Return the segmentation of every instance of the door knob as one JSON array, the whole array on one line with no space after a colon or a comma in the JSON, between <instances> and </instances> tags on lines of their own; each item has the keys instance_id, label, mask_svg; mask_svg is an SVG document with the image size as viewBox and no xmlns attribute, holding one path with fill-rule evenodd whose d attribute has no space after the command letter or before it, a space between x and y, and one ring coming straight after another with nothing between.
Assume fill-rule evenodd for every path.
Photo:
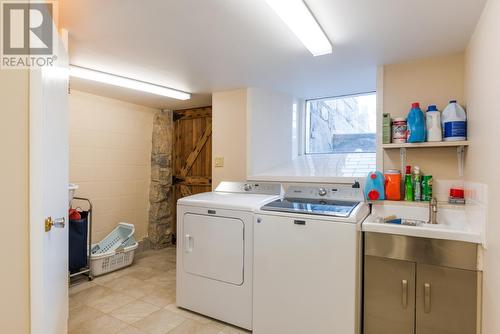
<instances>
[{"instance_id":1,"label":"door knob","mask_svg":"<svg viewBox=\"0 0 500 334\"><path fill-rule=\"evenodd\" d=\"M53 227L60 228L64 228L65 226L65 217L55 219L54 221L52 218L53 217L49 217L45 219L45 232L49 232L52 228Z\"/></svg>"}]
</instances>

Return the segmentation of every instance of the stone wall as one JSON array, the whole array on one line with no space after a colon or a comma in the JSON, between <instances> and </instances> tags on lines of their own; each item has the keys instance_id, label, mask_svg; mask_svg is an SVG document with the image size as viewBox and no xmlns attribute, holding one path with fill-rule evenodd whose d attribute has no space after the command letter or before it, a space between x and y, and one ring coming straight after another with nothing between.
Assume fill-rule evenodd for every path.
<instances>
[{"instance_id":1,"label":"stone wall","mask_svg":"<svg viewBox=\"0 0 500 334\"><path fill-rule=\"evenodd\" d=\"M174 217L174 206L172 181L173 169L173 115L172 111L164 110L159 112L154 118L152 140L151 167L150 202L148 236L144 246L147 248L157 249L169 246L172 242L172 229Z\"/></svg>"}]
</instances>

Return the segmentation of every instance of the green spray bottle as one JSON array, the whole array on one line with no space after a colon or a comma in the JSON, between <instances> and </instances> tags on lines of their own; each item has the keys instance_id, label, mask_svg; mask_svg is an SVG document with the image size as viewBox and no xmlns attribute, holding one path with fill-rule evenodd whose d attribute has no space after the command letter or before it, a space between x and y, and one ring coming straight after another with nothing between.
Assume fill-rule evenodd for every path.
<instances>
[{"instance_id":1,"label":"green spray bottle","mask_svg":"<svg viewBox=\"0 0 500 334\"><path fill-rule=\"evenodd\" d=\"M411 171L411 166L406 166L406 171L404 184L405 190L405 195L404 200L407 201L414 201L414 196L413 179Z\"/></svg>"},{"instance_id":2,"label":"green spray bottle","mask_svg":"<svg viewBox=\"0 0 500 334\"><path fill-rule=\"evenodd\" d=\"M414 177L414 200L417 201L421 201L422 199L422 175L419 167L418 166L414 166L414 173L413 171Z\"/></svg>"}]
</instances>

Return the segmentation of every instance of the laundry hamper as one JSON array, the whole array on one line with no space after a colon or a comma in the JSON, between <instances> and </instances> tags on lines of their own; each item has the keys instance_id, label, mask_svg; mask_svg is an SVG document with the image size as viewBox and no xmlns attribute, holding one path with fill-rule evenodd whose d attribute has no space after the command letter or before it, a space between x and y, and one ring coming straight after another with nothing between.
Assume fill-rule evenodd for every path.
<instances>
[{"instance_id":1,"label":"laundry hamper","mask_svg":"<svg viewBox=\"0 0 500 334\"><path fill-rule=\"evenodd\" d=\"M119 225L107 236L100 242L92 246L91 255L91 266L93 275L97 276L111 272L130 265L132 264L138 243L133 236L135 230L134 225L125 223L119 223Z\"/></svg>"},{"instance_id":2,"label":"laundry hamper","mask_svg":"<svg viewBox=\"0 0 500 334\"><path fill-rule=\"evenodd\" d=\"M81 219L70 219L68 227L68 240L69 252L68 256L69 268L70 273L73 274L77 272L88 265L88 225L89 211L80 211Z\"/></svg>"}]
</instances>

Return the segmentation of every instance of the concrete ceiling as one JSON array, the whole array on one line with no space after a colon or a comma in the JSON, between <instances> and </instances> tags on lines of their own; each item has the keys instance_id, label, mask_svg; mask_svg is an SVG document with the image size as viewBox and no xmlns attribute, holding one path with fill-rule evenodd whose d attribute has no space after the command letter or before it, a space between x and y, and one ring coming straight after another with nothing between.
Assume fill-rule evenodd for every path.
<instances>
[{"instance_id":1,"label":"concrete ceiling","mask_svg":"<svg viewBox=\"0 0 500 334\"><path fill-rule=\"evenodd\" d=\"M70 55L72 64L118 74L194 93L192 101L179 101L76 80L72 81L73 88L101 94L155 107L177 109L211 104L211 92L252 86L277 90L305 98L340 95L359 92L374 91L377 65L460 52L464 50L482 11L484 0L305 0L333 44L333 54L314 58L263 0L61 0L62 25L70 31Z\"/></svg>"}]
</instances>

